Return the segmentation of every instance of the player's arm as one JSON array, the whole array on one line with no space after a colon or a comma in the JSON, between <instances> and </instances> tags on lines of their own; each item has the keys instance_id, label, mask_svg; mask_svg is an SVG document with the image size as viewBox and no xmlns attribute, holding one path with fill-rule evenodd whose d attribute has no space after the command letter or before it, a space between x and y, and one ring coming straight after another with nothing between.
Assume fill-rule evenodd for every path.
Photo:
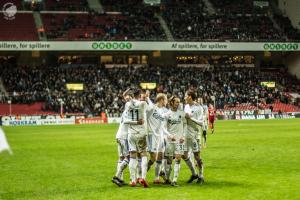
<instances>
[{"instance_id":1,"label":"player's arm","mask_svg":"<svg viewBox=\"0 0 300 200\"><path fill-rule=\"evenodd\" d=\"M197 125L202 126L204 122L203 114L203 110L201 107L197 112L196 114L197 118L191 117L187 112L185 115L187 120L190 120L197 124Z\"/></svg>"},{"instance_id":2,"label":"player's arm","mask_svg":"<svg viewBox=\"0 0 300 200\"><path fill-rule=\"evenodd\" d=\"M183 136L184 137L180 138L180 143L183 143L187 134L187 119L185 117L185 113L183 110L183 115L182 119L183 125Z\"/></svg>"},{"instance_id":3,"label":"player's arm","mask_svg":"<svg viewBox=\"0 0 300 200\"><path fill-rule=\"evenodd\" d=\"M161 129L162 127L163 134L167 136L168 137L172 136L171 135L167 129L167 121L164 121L162 124Z\"/></svg>"},{"instance_id":4,"label":"player's arm","mask_svg":"<svg viewBox=\"0 0 300 200\"><path fill-rule=\"evenodd\" d=\"M128 89L124 91L122 95L125 100L125 98L126 96L130 90L130 88L128 88Z\"/></svg>"},{"instance_id":5,"label":"player's arm","mask_svg":"<svg viewBox=\"0 0 300 200\"><path fill-rule=\"evenodd\" d=\"M185 117L182 117L183 123L183 133L185 137L187 133L187 121ZM185 114L184 111L183 113ZM184 116L184 115L183 114L183 116Z\"/></svg>"},{"instance_id":6,"label":"player's arm","mask_svg":"<svg viewBox=\"0 0 300 200\"><path fill-rule=\"evenodd\" d=\"M162 128L163 134L167 136L167 138L171 139L173 141L177 140L175 138L167 129L168 118L169 114L167 113L166 112L163 116L165 120L162 122Z\"/></svg>"},{"instance_id":7,"label":"player's arm","mask_svg":"<svg viewBox=\"0 0 300 200\"><path fill-rule=\"evenodd\" d=\"M150 110L154 109L154 105L155 105L148 96L147 98L146 96L147 107L146 105L147 108L145 109L148 111L152 111Z\"/></svg>"},{"instance_id":8,"label":"player's arm","mask_svg":"<svg viewBox=\"0 0 300 200\"><path fill-rule=\"evenodd\" d=\"M150 92L151 91L147 90L145 95L146 97L146 101L148 105L148 110L154 109L153 108L154 104L150 98Z\"/></svg>"},{"instance_id":9,"label":"player's arm","mask_svg":"<svg viewBox=\"0 0 300 200\"><path fill-rule=\"evenodd\" d=\"M144 124L144 120L142 119L141 119L137 121L133 121L127 118L125 118L123 123L125 124L134 125L143 125Z\"/></svg>"},{"instance_id":10,"label":"player's arm","mask_svg":"<svg viewBox=\"0 0 300 200\"><path fill-rule=\"evenodd\" d=\"M148 97L146 97L146 102L147 102L149 106L153 106L154 104L150 98Z\"/></svg>"}]
</instances>

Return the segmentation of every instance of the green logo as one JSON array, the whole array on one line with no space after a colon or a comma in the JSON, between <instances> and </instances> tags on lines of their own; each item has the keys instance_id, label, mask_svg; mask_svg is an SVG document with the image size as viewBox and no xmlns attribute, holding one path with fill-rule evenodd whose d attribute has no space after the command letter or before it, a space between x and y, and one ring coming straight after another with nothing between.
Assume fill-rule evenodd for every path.
<instances>
[{"instance_id":1,"label":"green logo","mask_svg":"<svg viewBox=\"0 0 300 200\"><path fill-rule=\"evenodd\" d=\"M132 43L128 42L95 42L92 44L92 48L96 50L98 49L99 50L128 50L132 49Z\"/></svg>"},{"instance_id":2,"label":"green logo","mask_svg":"<svg viewBox=\"0 0 300 200\"><path fill-rule=\"evenodd\" d=\"M298 44L296 43L265 43L263 47L265 51L266 50L283 51L291 51L298 50L299 48Z\"/></svg>"}]
</instances>

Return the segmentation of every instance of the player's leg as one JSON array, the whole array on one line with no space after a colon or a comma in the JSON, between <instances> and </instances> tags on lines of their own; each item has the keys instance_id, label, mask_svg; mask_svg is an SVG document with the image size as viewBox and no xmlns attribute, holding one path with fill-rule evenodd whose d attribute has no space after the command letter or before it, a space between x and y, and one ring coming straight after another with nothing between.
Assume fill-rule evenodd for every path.
<instances>
[{"instance_id":1,"label":"player's leg","mask_svg":"<svg viewBox=\"0 0 300 200\"><path fill-rule=\"evenodd\" d=\"M159 178L159 174L162 163L162 155L163 147L162 138L159 136L155 136L153 133L152 142L152 147L151 152L153 152L154 158L155 162L156 160L155 169L155 173L154 184L159 184L160 182Z\"/></svg>"},{"instance_id":2,"label":"player's leg","mask_svg":"<svg viewBox=\"0 0 300 200\"><path fill-rule=\"evenodd\" d=\"M155 158L156 162L155 169L155 177L154 182L155 184L159 184L160 182L159 178L161 166L162 165L163 151L163 138L159 136L154 136L152 142L153 142L152 151L153 152L155 152Z\"/></svg>"},{"instance_id":3,"label":"player's leg","mask_svg":"<svg viewBox=\"0 0 300 200\"><path fill-rule=\"evenodd\" d=\"M137 153L137 183L141 183L140 182L142 178L142 158L140 153L138 151Z\"/></svg>"},{"instance_id":4,"label":"player's leg","mask_svg":"<svg viewBox=\"0 0 300 200\"><path fill-rule=\"evenodd\" d=\"M146 136L145 136L141 138L139 138L138 143L138 148L140 153L141 151L141 157L142 161L141 165L142 171L142 178L140 182L144 187L145 188L149 187L147 182L146 181L147 170L148 164L147 151L147 147Z\"/></svg>"},{"instance_id":5,"label":"player's leg","mask_svg":"<svg viewBox=\"0 0 300 200\"><path fill-rule=\"evenodd\" d=\"M155 177L154 182L155 184L159 184L161 183L159 178L160 174L161 164L162 166L162 160L163 154L162 152L158 152L157 157L155 168Z\"/></svg>"},{"instance_id":6,"label":"player's leg","mask_svg":"<svg viewBox=\"0 0 300 200\"><path fill-rule=\"evenodd\" d=\"M155 162L155 156L156 158L155 152L152 151L153 147L153 134L151 134L147 136L147 148L150 154L150 158L148 162L147 169L149 171L151 167Z\"/></svg>"},{"instance_id":7,"label":"player's leg","mask_svg":"<svg viewBox=\"0 0 300 200\"><path fill-rule=\"evenodd\" d=\"M129 158L128 145L127 140L123 140L119 139L117 140L118 144L118 147L119 159L117 167L117 170L115 175L112 179L112 182L118 185L119 186L125 185L125 183L123 180L123 172L127 166L129 162Z\"/></svg>"},{"instance_id":8,"label":"player's leg","mask_svg":"<svg viewBox=\"0 0 300 200\"><path fill-rule=\"evenodd\" d=\"M166 160L165 173L166 173L165 178L166 179L164 183L165 184L171 184L170 177L172 169L172 165L173 157L175 150L175 145L174 143L170 143L166 142L166 146L165 155L164 155Z\"/></svg>"},{"instance_id":9,"label":"player's leg","mask_svg":"<svg viewBox=\"0 0 300 200\"><path fill-rule=\"evenodd\" d=\"M149 171L150 170L152 165L155 163L155 159L156 155L154 152L150 152L150 158L147 165L147 170Z\"/></svg>"},{"instance_id":10,"label":"player's leg","mask_svg":"<svg viewBox=\"0 0 300 200\"><path fill-rule=\"evenodd\" d=\"M209 120L211 132L213 135L214 131L214 118L213 118L209 119Z\"/></svg>"},{"instance_id":11,"label":"player's leg","mask_svg":"<svg viewBox=\"0 0 300 200\"><path fill-rule=\"evenodd\" d=\"M187 182L188 183L194 182L192 181L195 180L198 178L197 172L196 174L195 166L194 166L190 156L189 157L189 152L192 148L192 143L191 139L187 138L186 137L185 144L184 155L182 157L190 170L192 174L190 178Z\"/></svg>"},{"instance_id":12,"label":"player's leg","mask_svg":"<svg viewBox=\"0 0 300 200\"><path fill-rule=\"evenodd\" d=\"M207 134L207 126L204 121L204 125L202 127L202 133L203 141L202 139L203 143L202 145L205 149L206 148Z\"/></svg>"},{"instance_id":13,"label":"player's leg","mask_svg":"<svg viewBox=\"0 0 300 200\"><path fill-rule=\"evenodd\" d=\"M194 152L194 156L197 163L198 171L199 169L199 176L197 182L198 183L202 183L200 184L204 183L204 176L203 172L204 174L204 169L203 162L200 156L200 152Z\"/></svg>"},{"instance_id":14,"label":"player's leg","mask_svg":"<svg viewBox=\"0 0 300 200\"><path fill-rule=\"evenodd\" d=\"M121 157L120 157L118 161L117 168L115 176L113 176L112 181L114 183L120 187L124 184L121 183L122 180L122 177L120 176L122 176L120 172L121 165L123 160L125 159Z\"/></svg>"},{"instance_id":15,"label":"player's leg","mask_svg":"<svg viewBox=\"0 0 300 200\"><path fill-rule=\"evenodd\" d=\"M200 156L200 152L201 148L200 149L200 144L199 139L198 141L195 137L193 140L193 150L192 148L193 152L195 161L196 161L199 172L198 173L197 183L202 183L204 182L203 169L204 169L202 160Z\"/></svg>"},{"instance_id":16,"label":"player's leg","mask_svg":"<svg viewBox=\"0 0 300 200\"><path fill-rule=\"evenodd\" d=\"M163 139L163 144L162 142L163 147L162 154L162 162L160 171L159 176L161 176L164 180L165 182L166 180L166 170L167 160L165 156L166 146L166 141L167 140Z\"/></svg>"},{"instance_id":17,"label":"player's leg","mask_svg":"<svg viewBox=\"0 0 300 200\"><path fill-rule=\"evenodd\" d=\"M131 179L130 186L134 187L135 185L136 187L136 177L137 159L137 138L134 136L130 134L129 133L128 140L129 145L130 159L129 163L130 179Z\"/></svg>"},{"instance_id":18,"label":"player's leg","mask_svg":"<svg viewBox=\"0 0 300 200\"><path fill-rule=\"evenodd\" d=\"M176 154L175 157L174 172L173 180L172 181L171 185L174 186L178 186L177 181L179 176L180 168L181 156L183 155L179 154Z\"/></svg>"},{"instance_id":19,"label":"player's leg","mask_svg":"<svg viewBox=\"0 0 300 200\"><path fill-rule=\"evenodd\" d=\"M184 143L180 144L182 143L177 143L176 145L175 156L174 173L173 179L171 185L174 186L178 186L177 181L179 176L180 168L181 157L184 155L184 148L185 150L184 145L185 147Z\"/></svg>"},{"instance_id":20,"label":"player's leg","mask_svg":"<svg viewBox=\"0 0 300 200\"><path fill-rule=\"evenodd\" d=\"M124 183L123 178L123 172L126 168L129 163L129 153L128 140L126 139L122 139L121 141L120 139L121 152L120 156L122 157L122 162L121 162L117 172L117 175Z\"/></svg>"}]
</instances>

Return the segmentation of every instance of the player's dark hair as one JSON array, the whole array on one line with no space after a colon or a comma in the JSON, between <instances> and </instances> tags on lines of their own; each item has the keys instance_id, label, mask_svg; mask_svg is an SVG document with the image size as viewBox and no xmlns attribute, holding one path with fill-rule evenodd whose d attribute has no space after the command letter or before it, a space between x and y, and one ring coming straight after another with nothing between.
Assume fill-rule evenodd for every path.
<instances>
[{"instance_id":1,"label":"player's dark hair","mask_svg":"<svg viewBox=\"0 0 300 200\"><path fill-rule=\"evenodd\" d=\"M141 90L139 89L133 89L133 91L132 92L134 97L137 98L141 95Z\"/></svg>"},{"instance_id":2,"label":"player's dark hair","mask_svg":"<svg viewBox=\"0 0 300 200\"><path fill-rule=\"evenodd\" d=\"M191 97L193 101L195 101L197 97L196 93L193 91L189 90L188 92L187 90L187 96L190 96Z\"/></svg>"}]
</instances>

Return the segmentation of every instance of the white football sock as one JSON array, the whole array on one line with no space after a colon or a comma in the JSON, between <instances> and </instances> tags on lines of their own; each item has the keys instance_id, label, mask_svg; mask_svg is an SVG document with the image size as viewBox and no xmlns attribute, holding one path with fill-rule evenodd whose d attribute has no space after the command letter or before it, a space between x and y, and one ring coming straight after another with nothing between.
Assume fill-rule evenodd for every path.
<instances>
[{"instance_id":1,"label":"white football sock","mask_svg":"<svg viewBox=\"0 0 300 200\"><path fill-rule=\"evenodd\" d=\"M136 172L137 162L136 158L130 158L129 167L131 181L134 182L132 181L136 182Z\"/></svg>"},{"instance_id":2,"label":"white football sock","mask_svg":"<svg viewBox=\"0 0 300 200\"><path fill-rule=\"evenodd\" d=\"M138 161L137 166L137 178L142 178L142 159L138 158L138 159L137 163Z\"/></svg>"},{"instance_id":3,"label":"white football sock","mask_svg":"<svg viewBox=\"0 0 300 200\"><path fill-rule=\"evenodd\" d=\"M148 165L148 161L147 156L143 156L142 158L141 167L142 171L141 169L142 173L142 178L145 179L146 179Z\"/></svg>"},{"instance_id":4,"label":"white football sock","mask_svg":"<svg viewBox=\"0 0 300 200\"><path fill-rule=\"evenodd\" d=\"M177 182L178 176L179 176L180 166L180 161L176 160L175 159L174 171L173 182Z\"/></svg>"},{"instance_id":5,"label":"white football sock","mask_svg":"<svg viewBox=\"0 0 300 200\"><path fill-rule=\"evenodd\" d=\"M128 163L128 162L125 158L121 163L119 167L118 168L118 172L117 170L116 176L122 180L123 180L123 172L126 167L127 167Z\"/></svg>"}]
</instances>

